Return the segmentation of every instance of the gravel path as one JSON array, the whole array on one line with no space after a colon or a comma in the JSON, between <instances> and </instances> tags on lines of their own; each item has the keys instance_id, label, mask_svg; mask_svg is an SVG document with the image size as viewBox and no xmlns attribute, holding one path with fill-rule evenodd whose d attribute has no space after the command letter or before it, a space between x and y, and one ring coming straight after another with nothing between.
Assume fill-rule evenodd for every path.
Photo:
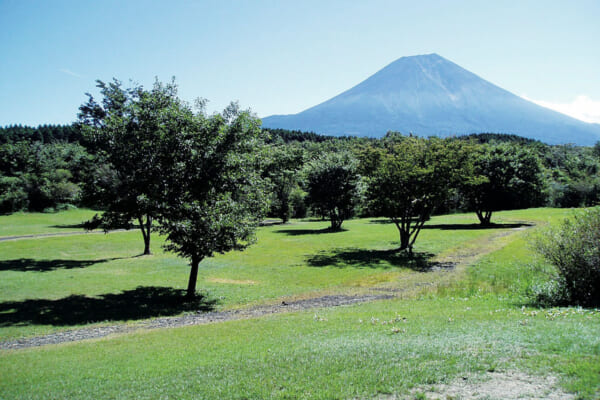
<instances>
[{"instance_id":1,"label":"gravel path","mask_svg":"<svg viewBox=\"0 0 600 400\"><path fill-rule=\"evenodd\" d=\"M125 333L141 330L164 328L170 328L252 318L266 315L310 309L341 306L393 298L396 296L389 294L380 294L378 295L348 296L344 295L333 295L286 302L277 305L259 306L245 309L217 312L198 313L175 317L156 318L131 325L122 324L91 328L85 328L65 331L38 337L19 339L11 341L0 342L0 349L18 349L85 340L105 337L112 334Z\"/></svg>"}]
</instances>

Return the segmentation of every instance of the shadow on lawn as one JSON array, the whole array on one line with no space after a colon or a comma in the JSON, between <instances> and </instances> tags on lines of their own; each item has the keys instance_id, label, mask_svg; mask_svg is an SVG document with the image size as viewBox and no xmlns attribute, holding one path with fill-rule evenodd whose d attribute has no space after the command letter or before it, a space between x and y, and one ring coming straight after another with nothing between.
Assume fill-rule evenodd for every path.
<instances>
[{"instance_id":1,"label":"shadow on lawn","mask_svg":"<svg viewBox=\"0 0 600 400\"><path fill-rule=\"evenodd\" d=\"M497 229L508 229L526 227L530 227L534 225L527 223L515 223L497 224L493 223L489 225L471 224L432 224L430 225L426 223L421 229L429 229L452 230L474 230Z\"/></svg>"},{"instance_id":2,"label":"shadow on lawn","mask_svg":"<svg viewBox=\"0 0 600 400\"><path fill-rule=\"evenodd\" d=\"M26 258L0 261L0 271L7 271L9 270L21 272L46 272L61 269L85 268L97 264L120 259L123 259L119 257L117 258L111 258L95 260L66 260L62 259L46 260L38 260Z\"/></svg>"},{"instance_id":3,"label":"shadow on lawn","mask_svg":"<svg viewBox=\"0 0 600 400\"><path fill-rule=\"evenodd\" d=\"M289 236L312 235L344 232L347 230L345 229L331 230L332 229L328 228L323 229L281 229L274 232L281 233L285 234Z\"/></svg>"},{"instance_id":4,"label":"shadow on lawn","mask_svg":"<svg viewBox=\"0 0 600 400\"><path fill-rule=\"evenodd\" d=\"M60 229L83 229L86 227L85 223L81 223L77 224L66 224L52 225L49 227Z\"/></svg>"},{"instance_id":5,"label":"shadow on lawn","mask_svg":"<svg viewBox=\"0 0 600 400\"><path fill-rule=\"evenodd\" d=\"M473 230L496 229L507 229L525 227L530 227L534 224L526 223L514 223L498 224L492 223L488 225L482 225L477 223L473 224L430 224L426 223L422 228L423 229L455 230ZM375 220L370 220L369 223L372 224L393 224L393 221L388 219L377 219Z\"/></svg>"},{"instance_id":6,"label":"shadow on lawn","mask_svg":"<svg viewBox=\"0 0 600 400\"><path fill-rule=\"evenodd\" d=\"M400 267L412 269L416 271L425 272L438 268L450 268L454 266L429 261L434 255L430 253L415 253L411 256L404 252L400 252L396 249L388 250L345 249L344 249L336 249L332 252L322 252L307 259L307 263L311 266L318 267L332 266L341 268L348 267L388 268L393 267Z\"/></svg>"},{"instance_id":7,"label":"shadow on lawn","mask_svg":"<svg viewBox=\"0 0 600 400\"><path fill-rule=\"evenodd\" d=\"M83 324L102 321L119 321L143 319L154 317L175 315L185 311L212 311L217 300L211 300L202 295L198 295L195 299L189 300L184 297L186 291L167 287L140 287L117 294L105 294L98 297L88 297L81 295L74 295L57 300L33 299L21 301L0 303L0 326L26 325L35 324L60 326Z\"/></svg>"},{"instance_id":8,"label":"shadow on lawn","mask_svg":"<svg viewBox=\"0 0 600 400\"><path fill-rule=\"evenodd\" d=\"M49 227L60 229L82 229L88 231L100 231L105 228L103 225L94 223L89 221L79 223L75 224L64 224L52 225ZM116 230L120 229L129 230L135 230L140 229L139 224L135 223L130 224L124 224L112 226L107 228L109 230Z\"/></svg>"}]
</instances>

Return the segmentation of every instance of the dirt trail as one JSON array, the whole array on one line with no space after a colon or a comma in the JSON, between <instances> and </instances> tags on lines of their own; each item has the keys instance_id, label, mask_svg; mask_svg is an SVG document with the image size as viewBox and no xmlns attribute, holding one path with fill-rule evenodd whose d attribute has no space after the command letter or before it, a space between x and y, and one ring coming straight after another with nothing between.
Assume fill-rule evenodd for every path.
<instances>
[{"instance_id":1,"label":"dirt trail","mask_svg":"<svg viewBox=\"0 0 600 400\"><path fill-rule=\"evenodd\" d=\"M170 328L252 318L273 314L296 311L349 305L395 298L406 292L428 286L433 286L439 283L439 275L435 276L423 274L423 279L411 282L409 287L398 287L378 286L367 288L367 293L358 295L331 295L295 300L286 300L276 305L266 305L234 310L210 312L204 312L176 317L168 317L151 319L129 324L119 324L89 328L74 329L41 336L0 342L0 350L18 349L71 342L105 337L114 334L119 334L151 329ZM450 273L460 267L464 267L474 262L483 256L499 249L506 244L499 240L524 228L513 228L474 241L454 250L449 254L440 256L433 260L432 271L438 271L442 273Z\"/></svg>"}]
</instances>

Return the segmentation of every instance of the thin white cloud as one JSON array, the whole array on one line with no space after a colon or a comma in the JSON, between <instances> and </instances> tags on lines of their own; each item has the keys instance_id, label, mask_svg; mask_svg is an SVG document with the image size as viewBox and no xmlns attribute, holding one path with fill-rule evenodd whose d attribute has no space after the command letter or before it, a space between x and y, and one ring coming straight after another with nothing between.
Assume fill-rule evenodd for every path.
<instances>
[{"instance_id":1,"label":"thin white cloud","mask_svg":"<svg viewBox=\"0 0 600 400\"><path fill-rule=\"evenodd\" d=\"M523 98L539 105L562 113L583 121L593 123L600 123L600 101L594 100L585 95L579 95L572 101L568 103L558 103L541 100L535 100L523 95Z\"/></svg>"},{"instance_id":2,"label":"thin white cloud","mask_svg":"<svg viewBox=\"0 0 600 400\"><path fill-rule=\"evenodd\" d=\"M59 70L59 71L74 77L81 78L83 77L81 75L74 72L68 69L63 68Z\"/></svg>"}]
</instances>

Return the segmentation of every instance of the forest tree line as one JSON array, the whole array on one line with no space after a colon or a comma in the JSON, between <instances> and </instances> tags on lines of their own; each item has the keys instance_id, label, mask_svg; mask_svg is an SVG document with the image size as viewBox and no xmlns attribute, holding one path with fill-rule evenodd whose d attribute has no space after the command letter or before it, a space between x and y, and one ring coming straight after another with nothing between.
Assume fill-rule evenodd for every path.
<instances>
[{"instance_id":1,"label":"forest tree line","mask_svg":"<svg viewBox=\"0 0 600 400\"><path fill-rule=\"evenodd\" d=\"M4 214L19 211L53 211L72 206L104 209L99 193L115 179L114 172L98 150L85 139L78 124L68 125L44 125L33 127L16 125L0 128L0 213ZM382 139L326 136L314 133L279 129L263 129L266 135L262 145L264 157L263 173L270 181L270 216L284 219L323 215L322 211L309 199L309 173L315 161L332 154L343 154L353 159L360 178L359 186L363 186L373 169L373 155L383 149L400 134L391 132ZM539 162L537 197L523 202L517 192L513 198L503 198L497 209L510 209L534 206L567 207L591 206L600 203L600 143L593 147L585 147L570 145L548 145L538 141L513 135L495 134L473 134L448 140L469 143L480 151L490 152L494 149L501 148L508 152L526 152ZM437 212L473 211L473 201L462 191L457 190L438 208ZM353 200L355 214L359 216L373 215L360 189ZM499 174L501 166L497 165Z\"/></svg>"}]
</instances>

